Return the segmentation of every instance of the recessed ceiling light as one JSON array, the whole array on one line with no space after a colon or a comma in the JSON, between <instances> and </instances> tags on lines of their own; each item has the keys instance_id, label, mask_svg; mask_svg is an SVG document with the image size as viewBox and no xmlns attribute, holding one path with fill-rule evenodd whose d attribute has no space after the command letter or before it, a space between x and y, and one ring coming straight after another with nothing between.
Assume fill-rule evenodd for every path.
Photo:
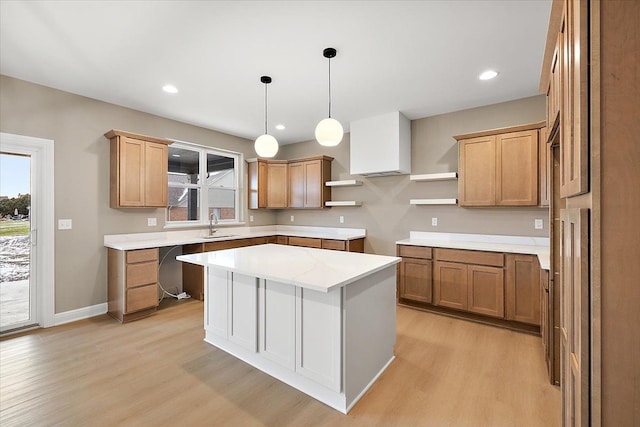
<instances>
[{"instance_id":1,"label":"recessed ceiling light","mask_svg":"<svg viewBox=\"0 0 640 427\"><path fill-rule=\"evenodd\" d=\"M166 92L172 94L174 94L178 92L178 90L175 86L167 84L168 85L164 85L162 89Z\"/></svg>"},{"instance_id":2,"label":"recessed ceiling light","mask_svg":"<svg viewBox=\"0 0 640 427\"><path fill-rule=\"evenodd\" d=\"M286 129L285 125L281 124L279 124L274 127L278 130L282 130Z\"/></svg>"},{"instance_id":3,"label":"recessed ceiling light","mask_svg":"<svg viewBox=\"0 0 640 427\"><path fill-rule=\"evenodd\" d=\"M495 78L498 74L498 72L493 70L488 70L480 74L478 78L481 80L489 80Z\"/></svg>"}]
</instances>

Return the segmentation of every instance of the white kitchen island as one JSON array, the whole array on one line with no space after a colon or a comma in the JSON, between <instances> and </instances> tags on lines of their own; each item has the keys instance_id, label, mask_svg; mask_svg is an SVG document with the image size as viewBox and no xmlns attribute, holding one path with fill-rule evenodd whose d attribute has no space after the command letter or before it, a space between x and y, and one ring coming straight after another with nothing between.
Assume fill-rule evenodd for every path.
<instances>
[{"instance_id":1,"label":"white kitchen island","mask_svg":"<svg viewBox=\"0 0 640 427\"><path fill-rule=\"evenodd\" d=\"M205 266L205 304L204 315L205 341L233 355L343 413L347 413L394 359L396 290L396 265L401 258L270 244L180 256L177 260Z\"/></svg>"}]
</instances>

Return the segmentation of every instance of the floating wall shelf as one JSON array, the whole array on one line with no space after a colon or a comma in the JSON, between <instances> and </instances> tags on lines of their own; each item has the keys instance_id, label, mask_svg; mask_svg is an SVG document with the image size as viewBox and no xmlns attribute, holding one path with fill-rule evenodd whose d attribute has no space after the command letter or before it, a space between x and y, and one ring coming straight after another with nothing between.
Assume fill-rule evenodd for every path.
<instances>
[{"instance_id":1,"label":"floating wall shelf","mask_svg":"<svg viewBox=\"0 0 640 427\"><path fill-rule=\"evenodd\" d=\"M359 201L329 201L325 202L325 205L329 207L334 206L361 206L363 202Z\"/></svg>"},{"instance_id":2,"label":"floating wall shelf","mask_svg":"<svg viewBox=\"0 0 640 427\"><path fill-rule=\"evenodd\" d=\"M328 187L351 186L360 186L362 185L362 181L356 180L341 180L337 181L329 181L324 184Z\"/></svg>"},{"instance_id":3,"label":"floating wall shelf","mask_svg":"<svg viewBox=\"0 0 640 427\"><path fill-rule=\"evenodd\" d=\"M410 181L430 181L453 180L457 180L458 176L457 172L449 172L447 173L438 173L428 174L410 175Z\"/></svg>"},{"instance_id":4,"label":"floating wall shelf","mask_svg":"<svg viewBox=\"0 0 640 427\"><path fill-rule=\"evenodd\" d=\"M411 199L410 202L411 205L456 205L457 203L457 199Z\"/></svg>"}]
</instances>

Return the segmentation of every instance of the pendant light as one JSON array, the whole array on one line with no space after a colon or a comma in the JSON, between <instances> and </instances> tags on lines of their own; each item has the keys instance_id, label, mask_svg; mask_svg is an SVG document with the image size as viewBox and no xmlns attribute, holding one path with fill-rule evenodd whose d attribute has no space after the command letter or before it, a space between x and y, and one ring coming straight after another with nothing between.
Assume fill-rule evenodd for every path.
<instances>
[{"instance_id":1,"label":"pendant light","mask_svg":"<svg viewBox=\"0 0 640 427\"><path fill-rule=\"evenodd\" d=\"M330 60L336 56L337 52L335 48L326 48L323 52L323 56L329 59L329 77L328 81L329 95L329 112L328 117L319 122L315 130L315 137L319 144L325 146L337 146L341 141L344 133L342 125L335 119L331 117L331 75Z\"/></svg>"},{"instance_id":2,"label":"pendant light","mask_svg":"<svg viewBox=\"0 0 640 427\"><path fill-rule=\"evenodd\" d=\"M267 129L267 116L268 118L267 109L267 86L272 80L270 76L261 76L260 80L265 86L265 130L264 134L258 137L255 141L254 147L257 154L261 157L270 158L275 156L279 148L277 140L272 136L268 134Z\"/></svg>"}]
</instances>

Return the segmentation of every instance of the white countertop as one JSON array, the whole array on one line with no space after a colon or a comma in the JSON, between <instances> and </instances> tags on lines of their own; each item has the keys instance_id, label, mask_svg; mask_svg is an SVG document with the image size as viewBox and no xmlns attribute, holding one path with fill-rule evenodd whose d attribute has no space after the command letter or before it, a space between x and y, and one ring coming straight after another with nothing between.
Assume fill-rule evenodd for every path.
<instances>
[{"instance_id":1,"label":"white countertop","mask_svg":"<svg viewBox=\"0 0 640 427\"><path fill-rule=\"evenodd\" d=\"M286 236L341 240L352 240L366 237L366 229L319 227L297 226L286 226L278 225L272 226L217 228L216 234L221 238L211 239L205 239L208 233L207 229L177 231L108 235L104 235L104 246L119 250L131 250L210 242L260 237L279 235Z\"/></svg>"},{"instance_id":2,"label":"white countertop","mask_svg":"<svg viewBox=\"0 0 640 427\"><path fill-rule=\"evenodd\" d=\"M550 266L550 259L549 238L522 236L489 235L473 234L451 233L424 232L411 231L409 239L399 240L395 244L406 245L436 247L511 253L515 253L537 255L542 269L549 270Z\"/></svg>"},{"instance_id":3,"label":"white countertop","mask_svg":"<svg viewBox=\"0 0 640 427\"><path fill-rule=\"evenodd\" d=\"M300 247L271 244L266 244L235 249L231 249L187 255L182 255L175 258L180 261L206 266L218 267L226 270L322 292L328 292L400 262L401 258L386 256Z\"/></svg>"}]
</instances>

